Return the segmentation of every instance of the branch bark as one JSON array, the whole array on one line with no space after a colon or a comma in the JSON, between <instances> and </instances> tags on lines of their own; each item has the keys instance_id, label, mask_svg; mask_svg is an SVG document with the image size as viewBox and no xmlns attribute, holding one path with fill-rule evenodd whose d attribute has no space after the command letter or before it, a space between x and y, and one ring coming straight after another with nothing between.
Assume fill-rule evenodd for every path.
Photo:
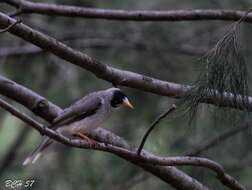
<instances>
[{"instance_id":1,"label":"branch bark","mask_svg":"<svg viewBox=\"0 0 252 190\"><path fill-rule=\"evenodd\" d=\"M17 8L17 11L15 15L24 14L22 13L28 14L30 13L35 14L39 14L52 16L56 15L56 16L79 17L93 19L101 19L125 21L182 21L205 20L215 20L236 21L245 15L246 11L224 10L196 9L198 10L176 10L158 11L136 10L132 11L124 10L102 9L93 8L89 8L74 6L59 5L55 4L40 3L36 3L24 0L3 0L4 2L9 4ZM252 16L250 13L244 20L246 22L252 22Z\"/></svg>"},{"instance_id":2,"label":"branch bark","mask_svg":"<svg viewBox=\"0 0 252 190\"><path fill-rule=\"evenodd\" d=\"M11 25L13 26L7 29L12 33L44 49L49 51L58 56L82 67L93 73L100 78L116 84L123 85L159 94L178 98L182 97L190 88L190 86L185 86L156 79L128 71L120 70L100 63L87 55L80 53L82 52L75 51L69 47L23 24L14 26L15 20L1 13L0 14L0 27L7 27ZM159 166L176 165L193 165L207 167L211 169L217 173L221 182L232 189L246 189L236 181L229 175L225 174L221 166L210 160L200 158L182 157L173 157L171 158L157 157L146 152L141 157L133 151L111 145L99 143L95 149L101 150L113 153L151 172L162 179L165 179L160 174L161 172L154 173L159 170L166 171L172 168L173 173L179 174L177 168L167 167L161 167ZM1 77L0 86L0 92L3 88L3 94L9 97L13 97L16 101L20 101L24 100L22 104L28 107L38 115L44 115L46 120L50 121L54 118L51 114L57 115L61 109L55 106L47 100L27 89ZM46 135L67 145L82 148L90 148L87 144L79 140L70 140L58 134L52 130L47 128L41 128ZM196 184L195 181L188 186L188 184L182 183L181 179L185 176L187 180L190 178L181 172L180 184L170 183L179 189L208 189L198 182ZM232 106L233 95L227 94L225 101L221 102L221 106ZM17 86L21 88L18 90L24 90L23 92L17 92L17 94L13 96L11 92L15 91ZM216 104L210 96L203 102ZM19 0L9 0L13 6ZM49 113L49 107L53 107L53 113ZM249 97L251 107L252 109L251 99ZM21 0L18 2L27 2L22 0ZM19 7L21 11L22 13L22 7ZM30 123L31 125L35 125L35 123ZM25 99L27 95L29 99ZM34 102L38 97L38 101ZM169 175L167 171L165 175ZM189 186L197 184L194 186Z\"/></svg>"},{"instance_id":3,"label":"branch bark","mask_svg":"<svg viewBox=\"0 0 252 190\"><path fill-rule=\"evenodd\" d=\"M190 165L204 167L208 168L216 172L218 177L221 181L224 180L228 184L222 183L228 186L231 184L232 186L230 186L233 190L233 184L241 189L246 189L241 185L234 179L230 176L224 173L224 170L221 165L213 161L209 160L205 158L193 157L159 157L145 151L140 157L137 153L135 149L130 150L112 145L106 143L98 143L91 149L99 150L112 153L120 157L138 165L143 165L145 164L150 165L167 166ZM72 140L65 137L53 130L43 126L43 125L35 121L28 116L22 113L18 110L9 104L2 100L0 102L0 106L30 125L36 129L40 132L42 132L53 139L66 145L75 147L80 148L90 149L89 145L86 141L76 140Z\"/></svg>"},{"instance_id":4,"label":"branch bark","mask_svg":"<svg viewBox=\"0 0 252 190\"><path fill-rule=\"evenodd\" d=\"M20 21L22 20L16 20L16 22L11 24L11 25L8 26L4 29L0 30L0 34L3 33L7 32L7 31L16 25L22 22Z\"/></svg>"},{"instance_id":5,"label":"branch bark","mask_svg":"<svg viewBox=\"0 0 252 190\"><path fill-rule=\"evenodd\" d=\"M124 146L121 142L121 145L119 146L114 145L113 141L109 142L105 139L104 143L98 143L94 149L109 152L114 154L135 164L152 173L162 179L169 183L175 176L171 176L165 179L163 177L169 175L170 170L171 170L181 177L175 179L181 182L175 186L177 189L191 189L193 184L193 188L200 189L208 189L196 181L192 183L188 186L187 184L189 179L193 179L182 172L178 170L179 172L174 168L166 167L167 172L164 176L160 175L160 172L155 173L155 169L157 166L157 171L159 171L161 166L191 165L205 167L210 169L215 172L222 183L231 189L245 189L242 185L233 178L224 172L222 166L213 161L204 158L192 157L159 157L145 151L144 150L140 157L137 153L137 149L131 149L128 145ZM72 146L80 148L90 148L89 144L80 140L72 140L65 137L51 129L45 127L41 124L32 119L9 104L2 100L1 99L0 104L1 108L2 107L14 115L30 125L43 134L45 134L53 139L62 143L66 145ZM15 92L18 92L20 94L28 94L27 99L34 102L26 105L34 105L37 98L41 99L41 96L35 95L37 94L33 92L34 97L31 100L31 92L26 88L11 81L3 77L1 77L0 84L0 93L4 92L5 88L1 88L1 84L5 84L4 79L9 85L12 82L12 94L7 94L9 98L16 100ZM59 107L53 108L55 105L44 99L47 103L48 107L42 107L42 109L51 110L59 110L61 111ZM43 117L45 112L35 112ZM50 121L52 119L45 114L45 119ZM100 128L100 133L95 136L104 136ZM107 138L107 132L104 138ZM170 183L174 186L176 184ZM54 113L54 115L58 114L59 113ZM162 173L165 171L162 169Z\"/></svg>"},{"instance_id":6,"label":"branch bark","mask_svg":"<svg viewBox=\"0 0 252 190\"><path fill-rule=\"evenodd\" d=\"M0 94L1 94L23 105L37 115L50 122L62 111L59 107L50 102L43 97L28 89L4 77L0 76ZM177 189L182 190L196 189L197 190L207 190L208 188L203 185L183 172L179 170L174 167L168 166L170 167L158 166L152 165L132 160L128 160L131 162L156 176L162 180L168 183ZM110 144L127 149L131 149L127 142L112 133L100 128L91 135L99 141L110 143ZM17 114L18 117L32 126L38 130L41 129L40 132L44 133L45 131L43 126L35 121L28 120L27 117L23 117L19 115L18 110L12 109L6 109L13 114ZM60 138L57 133L50 129L46 128L47 132L51 133L51 138ZM90 146L82 144L84 143L79 141L75 143L79 146L80 145L86 146L87 149ZM62 137L63 141L68 143L69 139ZM42 101L44 106L39 106ZM11 106L5 104L5 108Z\"/></svg>"},{"instance_id":7,"label":"branch bark","mask_svg":"<svg viewBox=\"0 0 252 190\"><path fill-rule=\"evenodd\" d=\"M9 32L45 50L50 52L55 55L71 63L79 66L89 71L99 78L112 83L116 85L121 85L130 87L164 96L176 98L181 98L191 90L191 86L183 85L175 83L164 81L129 71L123 70L118 69L101 63L85 54L79 51L74 50L66 45L60 42L55 39L44 34L31 28L26 25L21 23L11 28ZM202 102L216 105L225 107L229 107L239 109L245 109L242 103L240 104L241 106L233 104L235 97L230 93L226 93L222 96L216 97L210 96L202 100ZM5 28L11 24L16 22L16 20L0 12L0 28ZM248 103L246 111L252 111L252 97L248 97ZM238 102L242 102L239 98L234 101Z\"/></svg>"},{"instance_id":8,"label":"branch bark","mask_svg":"<svg viewBox=\"0 0 252 190\"><path fill-rule=\"evenodd\" d=\"M212 170L217 173L217 176L223 184L227 186L231 189L246 189L234 179L230 176L224 172L223 168L218 164L210 160L204 158L190 157L159 157L145 151L139 156L136 149L132 149L127 145L122 145L126 142L120 143L120 147L113 144L113 138L111 142L106 141L109 132L105 132L105 143L98 143L94 149L100 150L112 153L135 164L152 173L162 179L171 184L178 189L208 189L196 181L188 185L188 181L193 179L182 172L172 167L159 168L162 166L185 165L192 165L197 166L206 167ZM30 125L39 131L60 142L67 145L76 147L81 148L90 148L87 142L78 140L72 140L65 137L59 134L51 129L45 127L39 123L19 111L15 108L4 101L0 101L0 106ZM0 83L0 93L7 91L10 91L9 87L3 87L1 84L11 84L12 93L7 94L3 94L12 99L17 100L15 93L20 94L24 98L26 94L27 101L33 101L29 104L25 103L22 104L27 106L34 105L37 101L38 103L37 99L41 99L42 97L22 86L17 84L14 82L4 78L5 77L1 77ZM53 110L61 111L59 107L54 107L56 106L43 98L47 103L48 107L41 107L49 112L48 113L56 112ZM35 112L43 118L49 121L53 118L44 113L46 112L41 110L40 112ZM100 132L93 136L102 136L102 129L100 129ZM54 117L60 112L53 113ZM174 176L178 176L175 179ZM33 96L31 99L31 94ZM111 145L106 143L111 143ZM167 172L164 174L165 170ZM169 174L172 173L172 176Z\"/></svg>"}]
</instances>

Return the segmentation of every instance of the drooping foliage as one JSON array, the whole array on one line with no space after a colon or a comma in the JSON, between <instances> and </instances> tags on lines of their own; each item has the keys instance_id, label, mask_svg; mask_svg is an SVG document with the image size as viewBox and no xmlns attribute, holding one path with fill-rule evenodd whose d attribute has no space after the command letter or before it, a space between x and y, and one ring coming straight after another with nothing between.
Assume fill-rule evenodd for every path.
<instances>
[{"instance_id":1,"label":"drooping foliage","mask_svg":"<svg viewBox=\"0 0 252 190\"><path fill-rule=\"evenodd\" d=\"M224 37L218 41L214 48L207 52L203 57L198 60L201 68L199 77L197 79L194 83L192 88L183 101L184 104L189 114L190 122L194 119L198 109L199 105L202 101L208 102L209 100L215 104L214 113L215 116L221 116L222 119L225 118L233 123L245 113L240 111L229 109L222 109L227 101L235 107L246 112L248 108L248 95L249 91L248 84L248 79L247 66L242 50L240 42L240 25L243 18L235 23ZM222 117L224 116L220 113L224 113L226 116Z\"/></svg>"}]
</instances>

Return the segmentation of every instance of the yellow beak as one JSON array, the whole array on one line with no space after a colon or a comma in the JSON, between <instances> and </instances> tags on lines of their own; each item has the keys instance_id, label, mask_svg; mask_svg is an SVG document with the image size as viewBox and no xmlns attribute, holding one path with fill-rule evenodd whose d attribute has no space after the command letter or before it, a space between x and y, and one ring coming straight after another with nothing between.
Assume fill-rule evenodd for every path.
<instances>
[{"instance_id":1,"label":"yellow beak","mask_svg":"<svg viewBox=\"0 0 252 190\"><path fill-rule=\"evenodd\" d=\"M130 102L128 99L129 98L124 98L123 101L123 105L128 107L132 109L134 109L134 107Z\"/></svg>"}]
</instances>

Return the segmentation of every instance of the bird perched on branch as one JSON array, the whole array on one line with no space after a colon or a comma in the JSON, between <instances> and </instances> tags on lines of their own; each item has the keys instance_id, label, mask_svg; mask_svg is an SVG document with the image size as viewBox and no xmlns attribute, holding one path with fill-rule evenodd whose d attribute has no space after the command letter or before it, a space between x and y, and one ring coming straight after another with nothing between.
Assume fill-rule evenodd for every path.
<instances>
[{"instance_id":1,"label":"bird perched on branch","mask_svg":"<svg viewBox=\"0 0 252 190\"><path fill-rule=\"evenodd\" d=\"M94 92L89 94L84 97L73 104L69 107L63 110L53 121L50 127L54 129L61 134L68 136L77 136L87 141L91 147L97 142L91 139L85 135L88 134L95 129L102 126L106 119L110 116L113 111L122 106L126 106L133 109L132 105L125 94L118 88L108 88L110 89ZM30 163L35 163L42 153L53 141L53 140L48 137L44 137L44 138L38 147L27 157L23 163L24 166Z\"/></svg>"}]
</instances>

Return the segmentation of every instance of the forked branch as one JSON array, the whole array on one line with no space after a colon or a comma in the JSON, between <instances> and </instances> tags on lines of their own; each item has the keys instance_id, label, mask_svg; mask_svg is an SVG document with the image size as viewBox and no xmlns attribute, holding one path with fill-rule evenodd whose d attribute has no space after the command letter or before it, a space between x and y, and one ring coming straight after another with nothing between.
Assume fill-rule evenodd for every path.
<instances>
[{"instance_id":1,"label":"forked branch","mask_svg":"<svg viewBox=\"0 0 252 190\"><path fill-rule=\"evenodd\" d=\"M224 172L224 170L221 165L211 160L205 158L193 157L164 157L156 156L144 150L140 157L135 149L131 150L123 147L114 146L113 144L109 144L101 142L96 145L93 149L112 153L137 165L143 167L147 164L146 170L150 165L159 166L171 166L186 165L190 165L204 167L210 169L216 173L218 178L223 184L231 189L237 189L244 190L245 188L240 183L230 176ZM22 113L11 105L7 103L3 100L0 101L0 106L22 120L27 123L34 128L53 139L66 145L75 147L80 148L91 149L88 143L84 141L78 140L72 140L58 133L53 130L43 126L43 125L32 119L28 116L26 114ZM48 103L47 105L52 105L52 103ZM207 189L201 185L203 187L200 189ZM4 83L3 79L0 83ZM26 88L19 88L24 90ZM49 102L48 99L44 101ZM13 81L12 84L16 84ZM9 93L9 98L11 96ZM0 92L1 94L1 87Z\"/></svg>"}]
</instances>

